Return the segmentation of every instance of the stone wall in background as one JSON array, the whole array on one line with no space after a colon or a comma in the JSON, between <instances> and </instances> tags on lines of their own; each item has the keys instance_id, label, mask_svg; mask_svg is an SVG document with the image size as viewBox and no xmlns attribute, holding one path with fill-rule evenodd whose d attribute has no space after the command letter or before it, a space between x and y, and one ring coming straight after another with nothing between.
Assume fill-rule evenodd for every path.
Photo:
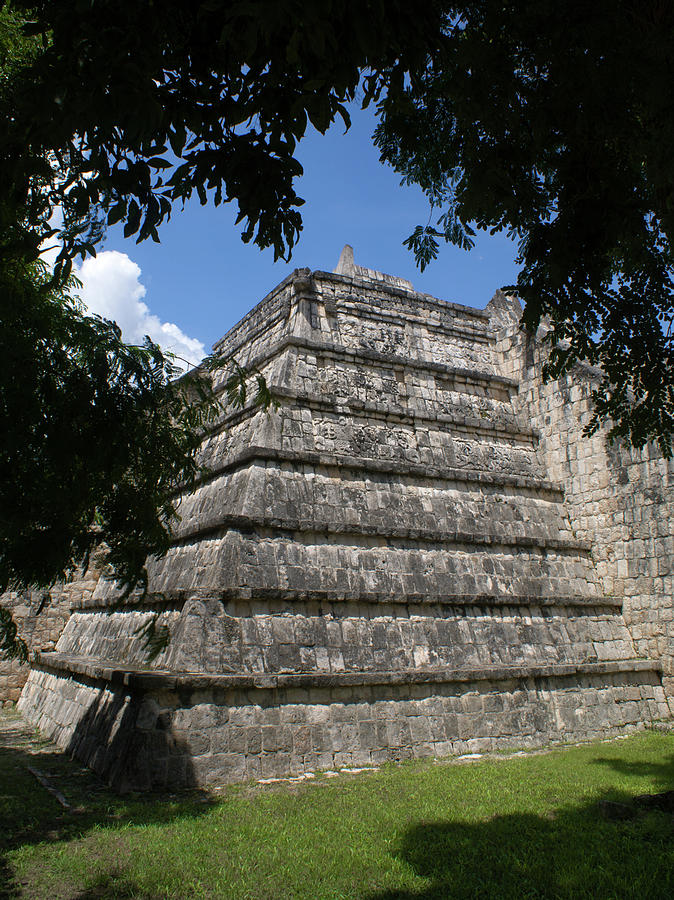
<instances>
[{"instance_id":1,"label":"stone wall in background","mask_svg":"<svg viewBox=\"0 0 674 900\"><path fill-rule=\"evenodd\" d=\"M522 409L540 435L540 450L545 458L549 477L563 487L571 526L577 539L592 541L592 554L602 592L622 602L623 614L638 655L661 661L664 681L668 695L674 694L674 459L666 460L653 444L638 450L619 442L608 443L603 431L587 437L582 430L591 419L592 391L598 380L598 373L590 368L578 365L570 375L544 385L541 376L545 347L509 324L499 333L497 346L502 359L503 372L520 383L518 398ZM510 301L515 318L519 307Z\"/></svg>"},{"instance_id":2,"label":"stone wall in background","mask_svg":"<svg viewBox=\"0 0 674 900\"><path fill-rule=\"evenodd\" d=\"M50 590L12 591L0 596L0 603L10 611L17 626L19 635L27 644L30 650L54 650L70 613L69 605L60 601L61 594L60 585ZM30 666L15 659L10 660L0 657L0 706L16 704L30 672Z\"/></svg>"},{"instance_id":3,"label":"stone wall in background","mask_svg":"<svg viewBox=\"0 0 674 900\"><path fill-rule=\"evenodd\" d=\"M102 559L100 555L95 557L86 573L79 572L66 582L57 584L48 589L37 589L25 591L10 591L0 596L0 604L10 610L17 627L18 634L26 643L30 653L54 651L73 609L92 595L100 576ZM0 657L0 706L16 704L30 672L29 664Z\"/></svg>"}]
</instances>

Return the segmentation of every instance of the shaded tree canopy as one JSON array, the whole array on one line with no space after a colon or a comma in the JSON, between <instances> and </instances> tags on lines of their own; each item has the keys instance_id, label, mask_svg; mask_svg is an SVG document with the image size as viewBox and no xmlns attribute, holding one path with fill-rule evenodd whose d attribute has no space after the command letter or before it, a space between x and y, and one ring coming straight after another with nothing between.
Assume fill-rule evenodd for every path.
<instances>
[{"instance_id":1,"label":"shaded tree canopy","mask_svg":"<svg viewBox=\"0 0 674 900\"><path fill-rule=\"evenodd\" d=\"M348 123L345 105L362 85L365 100L376 98L391 80L402 83L411 59L421 61L440 30L439 4L430 2L420 14L401 2L317 2L264 0L188 2L184 0L75 0L37 3L13 0L0 6L0 289L2 293L0 396L0 586L50 583L86 554L94 540L105 539L117 574L129 588L141 576L143 559L168 547L172 491L197 477L196 452L205 418L214 415L215 400L199 382L200 402L186 407L184 385L172 380L176 369L155 344L128 348L112 324L83 314L67 293L74 259L95 252L107 225L122 221L125 235L158 240L157 229L173 208L196 192L202 203L237 201L244 239L274 248L276 256L289 253L302 226L292 179L302 171L293 154L310 121L321 132L339 115ZM51 277L38 262L46 240L59 251ZM247 373L235 367L230 390L240 401ZM258 401L269 403L269 395L259 383Z\"/></svg>"},{"instance_id":2,"label":"shaded tree canopy","mask_svg":"<svg viewBox=\"0 0 674 900\"><path fill-rule=\"evenodd\" d=\"M133 586L141 579L147 554L162 554L169 546L173 509L170 498L180 485L193 483L200 473L196 455L202 429L218 409L207 385L196 378L175 382L176 368L149 338L142 347L123 344L117 324L84 314L70 293L71 283L55 288L46 267L34 262L28 271L16 271L20 263L0 265L0 293L2 297L0 383L0 591L9 586L47 586L84 559L102 538L108 546L108 558L122 584Z\"/></svg>"},{"instance_id":3,"label":"shaded tree canopy","mask_svg":"<svg viewBox=\"0 0 674 900\"><path fill-rule=\"evenodd\" d=\"M302 227L293 180L303 170L293 155L310 122L323 133L338 115L348 124L347 103L361 87L365 103L377 98L388 84L401 83L412 66L420 68L441 32L441 5L435 0L414 8L398 0L208 0L48 0L40 3L13 0L8 7L27 21L22 33L32 36L41 48L13 76L2 113L0 195L11 199L5 224L14 227L16 205L26 209L25 228L44 230L51 210L57 205L66 215L59 266L66 268L75 253L89 252L96 239L80 220L98 210L108 224L124 222L124 234L158 240L157 227L169 216L173 204L197 195L202 203L237 201L244 241L253 240L261 247L273 246L277 258L290 252Z\"/></svg>"},{"instance_id":4,"label":"shaded tree canopy","mask_svg":"<svg viewBox=\"0 0 674 900\"><path fill-rule=\"evenodd\" d=\"M544 315L551 321L549 374L561 375L580 359L600 366L606 374L595 394L595 414L590 431L611 418L611 435L628 437L637 447L654 438L669 456L674 422L674 359L672 353L674 300L674 5L660 0L632 0L505 3L481 0L446 6L447 24L440 48L404 88L385 97L375 138L384 160L426 192L432 211L428 224L418 226L407 241L422 266L435 256L441 239L470 248L476 229L505 230L519 239L521 269L514 289L525 303L525 323L534 330Z\"/></svg>"}]
</instances>

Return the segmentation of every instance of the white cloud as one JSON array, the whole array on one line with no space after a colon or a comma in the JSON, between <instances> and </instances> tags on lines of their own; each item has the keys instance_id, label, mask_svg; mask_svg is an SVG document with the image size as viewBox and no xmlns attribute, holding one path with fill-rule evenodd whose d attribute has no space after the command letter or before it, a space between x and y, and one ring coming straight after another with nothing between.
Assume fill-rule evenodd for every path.
<instances>
[{"instance_id":1,"label":"white cloud","mask_svg":"<svg viewBox=\"0 0 674 900\"><path fill-rule=\"evenodd\" d=\"M82 283L82 287L77 293L90 312L116 321L122 331L123 339L129 343L142 343L146 334L164 349L196 365L205 355L206 351L202 342L188 336L174 323L162 322L157 315L153 314L143 299L147 291L140 281L141 268L125 254L117 251L103 251L94 258L87 258L75 273ZM176 364L181 364L181 360L176 360Z\"/></svg>"}]
</instances>

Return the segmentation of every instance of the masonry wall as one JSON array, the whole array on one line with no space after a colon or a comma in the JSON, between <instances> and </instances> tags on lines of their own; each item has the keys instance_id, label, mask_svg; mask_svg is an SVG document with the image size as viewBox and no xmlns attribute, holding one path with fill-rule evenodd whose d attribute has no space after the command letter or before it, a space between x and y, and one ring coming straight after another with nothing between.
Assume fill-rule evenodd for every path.
<instances>
[{"instance_id":1,"label":"masonry wall","mask_svg":"<svg viewBox=\"0 0 674 900\"><path fill-rule=\"evenodd\" d=\"M548 477L565 488L565 503L576 539L592 542L592 552L601 591L607 596L623 602L623 616L632 636L637 656L662 661L663 684L674 709L674 461L664 459L656 446L648 445L638 450L620 443L608 443L604 429L588 437L582 431L591 418L593 388L598 382L598 374L588 367L577 366L571 375L543 384L542 373L546 346L504 320L497 344L503 375L520 381L519 403L540 435L539 452L545 459Z\"/></svg>"},{"instance_id":2,"label":"masonry wall","mask_svg":"<svg viewBox=\"0 0 674 900\"><path fill-rule=\"evenodd\" d=\"M117 604L119 591L103 578L93 591L70 585L72 614L54 652L39 653L20 703L27 718L119 787L200 784L349 764L598 737L668 716L669 708L660 673L662 660L670 683L668 547L669 489L656 491L655 479L665 471L656 459L607 449L602 437L581 437L589 411L592 372L546 386L541 383L542 349L520 332L517 305L499 293L485 310L470 310L420 294L361 268L353 276L296 270L216 346L242 363L258 367L282 402L268 415L250 407L225 416L206 435L200 455L208 470L195 492L179 500L180 521L169 552L148 562L149 590ZM167 648L152 662L145 657L136 635L155 613L172 634Z\"/></svg>"},{"instance_id":3,"label":"masonry wall","mask_svg":"<svg viewBox=\"0 0 674 900\"><path fill-rule=\"evenodd\" d=\"M422 671L417 678L355 677L349 685L327 676L176 678L160 674L136 675L106 671L93 665L71 664L61 673L49 663L34 670L20 701L20 710L44 733L89 765L118 790L180 787L292 775L343 766L378 765L385 761L447 755L604 737L636 729L646 720L667 717L668 710L658 672L628 664L600 664L580 675L575 669L554 666L539 672L511 667L485 677L481 671L466 672L452 683L436 683Z\"/></svg>"},{"instance_id":4,"label":"masonry wall","mask_svg":"<svg viewBox=\"0 0 674 900\"><path fill-rule=\"evenodd\" d=\"M29 650L40 649L48 651L54 649L69 615L69 608L67 604L60 602L60 589L49 591L10 591L0 597L1 605L10 611L17 627L18 635L27 643ZM10 660L0 656L0 706L13 704L17 702L30 671L30 666L15 659Z\"/></svg>"},{"instance_id":5,"label":"masonry wall","mask_svg":"<svg viewBox=\"0 0 674 900\"><path fill-rule=\"evenodd\" d=\"M9 610L17 627L18 636L26 642L29 652L49 652L54 650L70 617L72 608L80 606L90 598L94 591L100 576L101 557L95 557L86 573L77 573L66 582L56 584L49 589L20 591L10 591L0 595L0 605ZM30 673L30 664L0 657L0 706L16 704Z\"/></svg>"}]
</instances>

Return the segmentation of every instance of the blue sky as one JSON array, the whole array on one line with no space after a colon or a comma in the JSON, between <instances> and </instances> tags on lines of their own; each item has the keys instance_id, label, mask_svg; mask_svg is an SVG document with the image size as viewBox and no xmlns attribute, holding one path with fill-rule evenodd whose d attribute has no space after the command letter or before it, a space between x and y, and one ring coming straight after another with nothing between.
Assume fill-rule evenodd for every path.
<instances>
[{"instance_id":1,"label":"blue sky","mask_svg":"<svg viewBox=\"0 0 674 900\"><path fill-rule=\"evenodd\" d=\"M144 305L144 319L136 328L146 328L150 320L176 328L195 342L182 352L193 357L201 344L207 349L295 267L307 266L313 269L333 270L345 242L353 245L356 263L409 279L417 289L440 298L483 308L498 287L516 279L515 246L503 235L481 235L475 248L469 252L443 245L438 259L421 274L411 254L402 244L415 225L428 221L428 209L419 189L401 187L398 175L380 163L370 138L375 124L371 112L353 109L351 129L345 134L342 125L335 125L324 137L313 131L299 144L297 155L305 170L297 191L307 202L302 208L304 230L290 262L273 262L273 252L242 243L233 204L217 208L192 202L182 211L177 207L170 222L160 229L161 244L124 239L119 228L110 229L103 250L118 252L108 255L105 277L99 261L98 288L105 279L110 285L120 264L126 265L126 280L119 284L116 301L95 310L123 321L124 292L134 294L133 303ZM126 340L140 339L126 328ZM89 303L91 287L82 294ZM151 334L160 344L164 338Z\"/></svg>"}]
</instances>

